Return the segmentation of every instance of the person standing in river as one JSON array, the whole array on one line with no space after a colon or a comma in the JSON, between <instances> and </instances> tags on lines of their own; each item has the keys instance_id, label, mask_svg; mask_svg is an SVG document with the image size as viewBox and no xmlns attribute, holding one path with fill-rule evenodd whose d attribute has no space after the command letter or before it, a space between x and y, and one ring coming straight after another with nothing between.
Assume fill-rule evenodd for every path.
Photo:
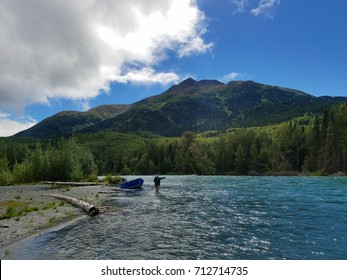
<instances>
[{"instance_id":1,"label":"person standing in river","mask_svg":"<svg viewBox=\"0 0 347 280\"><path fill-rule=\"evenodd\" d=\"M157 173L154 178L154 185L156 189L156 191L158 191L160 186L161 180L166 178L164 177L159 177L159 176Z\"/></svg>"}]
</instances>

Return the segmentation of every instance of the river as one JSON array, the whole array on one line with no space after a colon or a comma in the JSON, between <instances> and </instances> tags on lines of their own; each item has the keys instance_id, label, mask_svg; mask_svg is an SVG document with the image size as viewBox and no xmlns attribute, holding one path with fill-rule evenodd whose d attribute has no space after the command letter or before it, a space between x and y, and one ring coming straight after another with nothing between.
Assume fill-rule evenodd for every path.
<instances>
[{"instance_id":1,"label":"river","mask_svg":"<svg viewBox=\"0 0 347 280\"><path fill-rule=\"evenodd\" d=\"M160 192L155 192L153 185L153 177L143 176L145 182L143 191L121 191L109 196L104 205L117 206L118 210L107 212L98 216L81 219L56 230L46 232L39 236L21 242L18 250L9 256L13 259L188 259L246 259L250 260L269 259L347 259L347 177L265 177L199 176L168 176L163 180Z\"/></svg>"}]
</instances>

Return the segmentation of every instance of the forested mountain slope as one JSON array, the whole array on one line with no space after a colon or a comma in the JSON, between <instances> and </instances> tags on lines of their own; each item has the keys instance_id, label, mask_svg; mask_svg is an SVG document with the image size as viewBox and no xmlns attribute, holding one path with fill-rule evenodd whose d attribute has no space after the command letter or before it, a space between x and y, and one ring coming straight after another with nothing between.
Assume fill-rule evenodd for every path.
<instances>
[{"instance_id":1,"label":"forested mountain slope","mask_svg":"<svg viewBox=\"0 0 347 280\"><path fill-rule=\"evenodd\" d=\"M96 108L84 113L76 112L63 112L44 120L35 126L16 135L45 138L49 138L76 133L89 133L109 131L127 132L136 131L146 131L165 136L179 136L186 131L200 132L214 130L223 130L235 127L242 127L259 126L283 122L308 113L323 114L324 110L329 109L332 105L342 101L347 101L346 97L316 97L301 91L258 83L251 81L233 81L227 84L214 80L208 80L196 81L190 78L160 94L150 97L130 105L106 105Z\"/></svg>"}]
</instances>

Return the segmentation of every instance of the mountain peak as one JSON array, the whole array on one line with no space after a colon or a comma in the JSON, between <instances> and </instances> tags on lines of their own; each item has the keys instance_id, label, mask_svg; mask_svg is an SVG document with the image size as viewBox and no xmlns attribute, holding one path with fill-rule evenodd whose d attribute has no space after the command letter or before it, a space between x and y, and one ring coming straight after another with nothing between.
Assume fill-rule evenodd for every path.
<instances>
[{"instance_id":1,"label":"mountain peak","mask_svg":"<svg viewBox=\"0 0 347 280\"><path fill-rule=\"evenodd\" d=\"M177 86L181 88L185 88L193 86L202 86L204 87L209 86L213 86L224 85L223 83L217 80L210 80L204 79L206 80L197 81L192 78L187 78L187 79L178 84Z\"/></svg>"},{"instance_id":2,"label":"mountain peak","mask_svg":"<svg viewBox=\"0 0 347 280\"><path fill-rule=\"evenodd\" d=\"M183 81L179 84L177 85L184 87L195 85L198 83L198 82L190 77L188 78L187 79Z\"/></svg>"},{"instance_id":3,"label":"mountain peak","mask_svg":"<svg viewBox=\"0 0 347 280\"><path fill-rule=\"evenodd\" d=\"M217 80L202 80L197 83L201 86L214 86L223 85L225 84Z\"/></svg>"}]
</instances>

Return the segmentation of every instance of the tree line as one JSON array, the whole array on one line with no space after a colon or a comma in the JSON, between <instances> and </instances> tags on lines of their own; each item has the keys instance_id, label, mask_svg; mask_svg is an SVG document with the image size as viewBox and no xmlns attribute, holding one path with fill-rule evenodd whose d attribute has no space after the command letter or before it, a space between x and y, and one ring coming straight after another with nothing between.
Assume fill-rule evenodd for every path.
<instances>
[{"instance_id":1,"label":"tree line","mask_svg":"<svg viewBox=\"0 0 347 280\"><path fill-rule=\"evenodd\" d=\"M102 151L94 153L101 171L122 174L153 174L157 173L166 174L228 175L289 175L302 174L313 175L346 174L347 166L347 104L343 103L335 106L325 112L323 116L306 117L273 126L250 128L241 128L231 129L227 132L209 137L198 135L192 132L186 132L179 138L160 138L144 139L140 146L135 145L123 152L109 146L105 155ZM89 143L92 151L95 151L94 147L101 144Z\"/></svg>"},{"instance_id":2,"label":"tree line","mask_svg":"<svg viewBox=\"0 0 347 280\"><path fill-rule=\"evenodd\" d=\"M78 143L74 137L67 140L59 140L46 143L27 144L23 143L14 143L12 144L0 143L0 185L6 185L28 183L43 181L80 181L88 179L95 179L97 175L97 167L92 153L87 149Z\"/></svg>"},{"instance_id":3,"label":"tree line","mask_svg":"<svg viewBox=\"0 0 347 280\"><path fill-rule=\"evenodd\" d=\"M147 133L128 133L108 132L76 136L69 139L48 140L37 143L31 142L18 142L0 141L0 185L34 182L45 180L77 181L95 179L97 174L182 174L213 175L287 175L304 174L313 175L346 174L347 164L347 104L343 103L332 107L321 116L305 117L273 126L250 128L235 128L223 133L213 132L200 135L187 131L179 138L166 138Z\"/></svg>"}]
</instances>

